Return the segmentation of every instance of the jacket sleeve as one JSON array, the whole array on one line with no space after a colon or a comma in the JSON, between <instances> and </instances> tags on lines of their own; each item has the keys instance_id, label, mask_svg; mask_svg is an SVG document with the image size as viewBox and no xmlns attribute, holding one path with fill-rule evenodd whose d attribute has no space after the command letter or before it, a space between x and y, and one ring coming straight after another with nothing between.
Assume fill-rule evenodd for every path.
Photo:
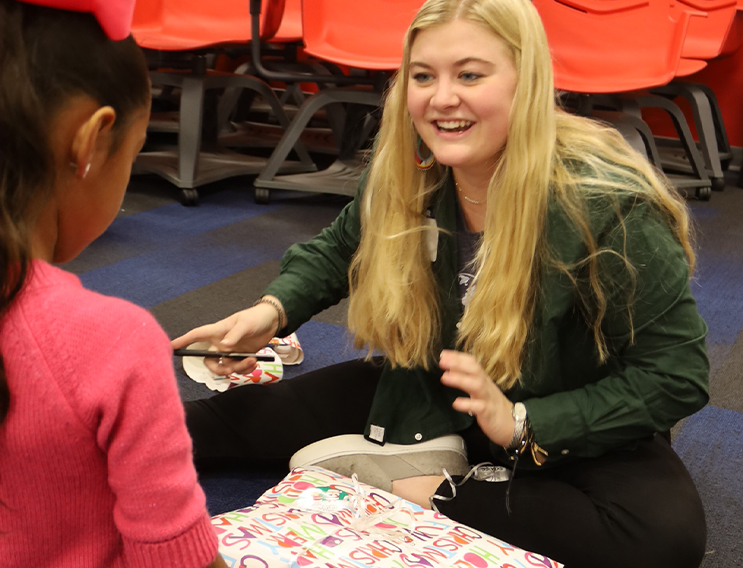
<instances>
[{"instance_id":1,"label":"jacket sleeve","mask_svg":"<svg viewBox=\"0 0 743 568\"><path fill-rule=\"evenodd\" d=\"M360 217L359 213L362 191L360 188L353 201L346 206L332 224L308 242L292 245L282 257L279 275L263 292L277 297L282 303L287 315L288 325L281 331L282 335L288 335L319 312L338 303L349 294L348 267L360 243ZM363 177L360 186L364 184Z\"/></svg>"},{"instance_id":2,"label":"jacket sleeve","mask_svg":"<svg viewBox=\"0 0 743 568\"><path fill-rule=\"evenodd\" d=\"M602 255L601 273L610 275L614 285L609 291L609 306L602 326L611 354L600 379L577 388L524 401L538 443L552 455L596 456L656 432L668 430L679 420L701 409L708 402L708 380L709 366L705 345L707 328L699 313L689 285L689 267L682 248L663 219L647 205L636 205L624 219L625 232L620 225L605 233L599 244L619 254ZM620 255L624 251L635 270L633 279ZM628 314L628 296L631 304L631 324Z\"/></svg>"}]
</instances>

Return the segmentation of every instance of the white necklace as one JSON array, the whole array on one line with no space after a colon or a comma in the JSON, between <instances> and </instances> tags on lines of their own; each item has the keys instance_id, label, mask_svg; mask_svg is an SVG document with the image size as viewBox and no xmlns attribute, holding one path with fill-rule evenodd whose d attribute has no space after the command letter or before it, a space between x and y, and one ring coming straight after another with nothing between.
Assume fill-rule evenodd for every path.
<instances>
[{"instance_id":1,"label":"white necklace","mask_svg":"<svg viewBox=\"0 0 743 568\"><path fill-rule=\"evenodd\" d=\"M455 180L455 185L465 201L477 205L481 204L481 201L475 200L468 197L464 194L456 181Z\"/></svg>"}]
</instances>

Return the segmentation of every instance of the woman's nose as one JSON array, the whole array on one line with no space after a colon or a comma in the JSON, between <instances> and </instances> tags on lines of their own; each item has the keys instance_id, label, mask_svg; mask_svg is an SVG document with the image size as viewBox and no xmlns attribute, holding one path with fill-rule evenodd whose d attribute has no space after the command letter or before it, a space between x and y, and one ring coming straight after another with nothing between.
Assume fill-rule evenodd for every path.
<instances>
[{"instance_id":1,"label":"woman's nose","mask_svg":"<svg viewBox=\"0 0 743 568\"><path fill-rule=\"evenodd\" d=\"M455 87L451 81L445 80L439 80L436 86L435 91L430 101L431 106L438 109L448 108L456 105L460 102Z\"/></svg>"}]
</instances>

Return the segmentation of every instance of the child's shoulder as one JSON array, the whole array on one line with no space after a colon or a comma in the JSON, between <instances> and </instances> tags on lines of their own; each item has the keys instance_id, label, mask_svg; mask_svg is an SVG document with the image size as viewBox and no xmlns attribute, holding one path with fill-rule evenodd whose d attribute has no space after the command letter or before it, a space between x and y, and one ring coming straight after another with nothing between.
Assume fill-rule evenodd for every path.
<instances>
[{"instance_id":1,"label":"child's shoulder","mask_svg":"<svg viewBox=\"0 0 743 568\"><path fill-rule=\"evenodd\" d=\"M76 276L51 265L35 262L34 270L19 307L22 313L14 318L17 335L22 335L30 358L43 360L48 378L56 382L71 399L88 401L82 404L85 408L100 404L102 394L115 398L114 393L133 386L152 388L159 387L173 379L172 348L165 332L148 311L123 299L106 296L84 288ZM107 378L103 382L96 380L102 376Z\"/></svg>"},{"instance_id":2,"label":"child's shoulder","mask_svg":"<svg viewBox=\"0 0 743 568\"><path fill-rule=\"evenodd\" d=\"M78 277L61 269L45 263L34 262L29 293L30 297L25 307L26 315L30 316L38 331L45 330L56 337L55 342L60 341L75 343L85 342L104 343L109 339L120 341L124 338L142 338L144 342L165 338L165 333L150 313L143 308L123 299L104 295L83 287Z\"/></svg>"}]
</instances>

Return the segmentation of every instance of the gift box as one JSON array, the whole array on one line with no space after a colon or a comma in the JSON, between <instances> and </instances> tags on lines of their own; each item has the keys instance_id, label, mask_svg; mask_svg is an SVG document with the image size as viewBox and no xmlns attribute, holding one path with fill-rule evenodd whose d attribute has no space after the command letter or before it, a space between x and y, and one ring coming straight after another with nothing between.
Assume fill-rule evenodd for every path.
<instances>
[{"instance_id":1,"label":"gift box","mask_svg":"<svg viewBox=\"0 0 743 568\"><path fill-rule=\"evenodd\" d=\"M456 522L441 514L421 507L381 490L318 467L294 468L278 485L263 493L253 506L215 516L212 523L218 535L220 552L230 568L392 568L445 566L463 568L524 568L529 567L558 568L562 565L548 558L512 546L498 539Z\"/></svg>"}]
</instances>

